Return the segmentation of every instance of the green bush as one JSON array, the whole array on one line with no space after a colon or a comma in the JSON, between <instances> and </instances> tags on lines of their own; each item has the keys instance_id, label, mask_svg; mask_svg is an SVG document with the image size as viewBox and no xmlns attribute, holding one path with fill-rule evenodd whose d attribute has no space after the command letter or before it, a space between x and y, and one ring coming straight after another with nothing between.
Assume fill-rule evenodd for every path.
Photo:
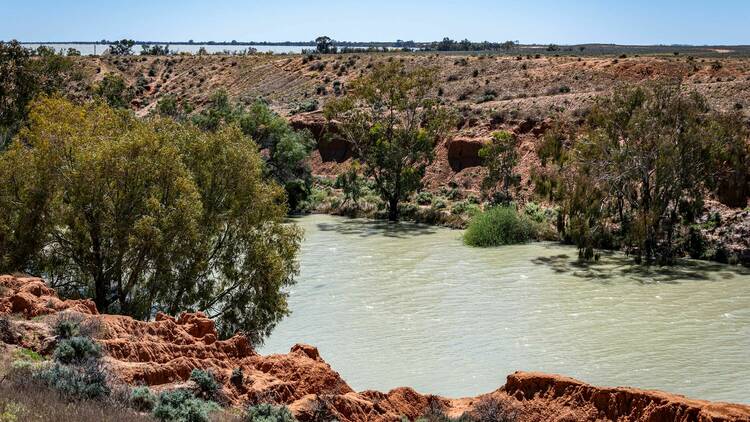
<instances>
[{"instance_id":1,"label":"green bush","mask_svg":"<svg viewBox=\"0 0 750 422\"><path fill-rule=\"evenodd\" d=\"M447 208L447 203L444 199L440 198L437 199L432 202L432 207L435 209L443 209Z\"/></svg>"},{"instance_id":2,"label":"green bush","mask_svg":"<svg viewBox=\"0 0 750 422\"><path fill-rule=\"evenodd\" d=\"M234 385L238 387L241 386L244 380L244 374L242 368L238 367L239 368L234 368L230 377L230 382Z\"/></svg>"},{"instance_id":3,"label":"green bush","mask_svg":"<svg viewBox=\"0 0 750 422\"><path fill-rule=\"evenodd\" d=\"M22 360L33 362L40 362L44 360L44 358L36 352L32 350L24 348L16 350L14 354L17 359Z\"/></svg>"},{"instance_id":4,"label":"green bush","mask_svg":"<svg viewBox=\"0 0 750 422\"><path fill-rule=\"evenodd\" d=\"M477 205L466 201L461 201L454 204L451 210L452 214L457 215L462 215L466 214L472 217L481 212L481 208Z\"/></svg>"},{"instance_id":5,"label":"green bush","mask_svg":"<svg viewBox=\"0 0 750 422\"><path fill-rule=\"evenodd\" d=\"M81 327L80 327L82 318L79 315L66 312L59 314L53 325L53 330L58 339L63 340L81 336Z\"/></svg>"},{"instance_id":6,"label":"green bush","mask_svg":"<svg viewBox=\"0 0 750 422\"><path fill-rule=\"evenodd\" d=\"M525 215L519 215L517 211L512 207L507 206L503 207L495 207L475 216L472 220L464 235L464 243L470 246L485 247L523 243L528 242L531 238L533 234L533 229L530 221Z\"/></svg>"},{"instance_id":7,"label":"green bush","mask_svg":"<svg viewBox=\"0 0 750 422\"><path fill-rule=\"evenodd\" d=\"M186 390L175 390L161 393L153 412L153 416L161 421L168 422L209 422L209 413L219 409L217 404L209 401L205 401L195 397L192 393Z\"/></svg>"},{"instance_id":8,"label":"green bush","mask_svg":"<svg viewBox=\"0 0 750 422\"><path fill-rule=\"evenodd\" d=\"M433 195L429 192L424 191L422 192L421 192L417 195L416 200L417 204L422 205L428 205L432 204L433 199Z\"/></svg>"},{"instance_id":9,"label":"green bush","mask_svg":"<svg viewBox=\"0 0 750 422\"><path fill-rule=\"evenodd\" d=\"M287 407L283 406L276 406L269 404L261 404L249 407L245 419L246 422L292 422L297 421Z\"/></svg>"},{"instance_id":10,"label":"green bush","mask_svg":"<svg viewBox=\"0 0 750 422\"><path fill-rule=\"evenodd\" d=\"M59 342L54 352L54 359L58 362L64 364L77 364L85 362L89 360L101 357L101 347L91 339L86 337L73 337Z\"/></svg>"},{"instance_id":11,"label":"green bush","mask_svg":"<svg viewBox=\"0 0 750 422\"><path fill-rule=\"evenodd\" d=\"M82 365L66 365L56 364L47 370L41 372L38 376L45 384L61 393L62 395L78 399L97 399L105 397L110 394L110 389L107 383L107 379L106 374L102 368L97 362L91 361Z\"/></svg>"},{"instance_id":12,"label":"green bush","mask_svg":"<svg viewBox=\"0 0 750 422\"><path fill-rule=\"evenodd\" d=\"M137 387L132 390L129 398L130 406L134 409L141 412L151 412L156 405L157 400L157 396L151 392L150 388L143 386Z\"/></svg>"},{"instance_id":13,"label":"green bush","mask_svg":"<svg viewBox=\"0 0 750 422\"><path fill-rule=\"evenodd\" d=\"M219 384L216 380L214 375L209 371L197 369L193 369L190 375L190 379L197 384L199 392L202 397L211 399L215 398L220 388Z\"/></svg>"}]
</instances>

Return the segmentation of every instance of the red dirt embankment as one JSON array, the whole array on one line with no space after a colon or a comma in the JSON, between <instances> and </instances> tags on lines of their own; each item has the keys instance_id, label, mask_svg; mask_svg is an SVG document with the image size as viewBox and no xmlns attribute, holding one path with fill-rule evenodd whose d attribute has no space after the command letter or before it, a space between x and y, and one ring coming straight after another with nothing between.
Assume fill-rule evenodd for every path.
<instances>
[{"instance_id":1,"label":"red dirt embankment","mask_svg":"<svg viewBox=\"0 0 750 422\"><path fill-rule=\"evenodd\" d=\"M212 370L221 383L227 403L240 406L250 403L269 402L288 405L301 421L311 420L322 411L341 421L397 421L403 416L413 419L425 412L425 408L439 406L446 414L455 416L476 410L478 405L491 399L509 413L515 413L517 421L694 421L707 422L730 421L750 421L750 406L694 400L667 393L626 388L599 388L564 376L518 372L508 376L506 385L491 393L474 398L452 399L419 394L412 389L403 387L384 393L373 391L355 392L320 356L315 346L296 344L288 354L261 356L254 351L246 338L239 335L227 340L218 340L213 322L201 313L183 313L177 319L160 313L154 321L144 322L123 316L100 315L91 301L61 301L42 279L0 276L0 315L16 315L28 320L14 323L37 336L51 335L44 327L33 329L33 324L46 325L50 322L38 317L64 311L78 313L96 321L100 327L97 339L105 349L107 367L121 380L130 384L146 384L158 390L187 385L190 372L195 368ZM244 374L242 381L230 381L232 371L239 368ZM37 344L48 344L55 339L38 339Z\"/></svg>"}]
</instances>

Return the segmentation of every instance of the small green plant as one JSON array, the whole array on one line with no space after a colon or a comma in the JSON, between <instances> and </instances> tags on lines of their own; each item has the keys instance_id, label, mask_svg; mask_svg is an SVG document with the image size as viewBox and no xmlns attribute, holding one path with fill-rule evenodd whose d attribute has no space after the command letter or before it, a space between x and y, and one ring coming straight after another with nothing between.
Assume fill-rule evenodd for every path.
<instances>
[{"instance_id":1,"label":"small green plant","mask_svg":"<svg viewBox=\"0 0 750 422\"><path fill-rule=\"evenodd\" d=\"M234 368L230 377L230 383L233 385L238 387L241 386L244 380L244 374L242 368L238 367L239 368Z\"/></svg>"},{"instance_id":2,"label":"small green plant","mask_svg":"<svg viewBox=\"0 0 750 422\"><path fill-rule=\"evenodd\" d=\"M3 406L2 411L0 414L0 422L17 422L22 420L20 417L24 415L27 409L21 404L14 402L9 402Z\"/></svg>"},{"instance_id":3,"label":"small green plant","mask_svg":"<svg viewBox=\"0 0 750 422\"><path fill-rule=\"evenodd\" d=\"M426 191L422 191L424 192L421 192L417 195L416 200L417 204L422 205L431 205L433 200L433 197L432 193Z\"/></svg>"},{"instance_id":4,"label":"small green plant","mask_svg":"<svg viewBox=\"0 0 750 422\"><path fill-rule=\"evenodd\" d=\"M215 376L209 371L197 369L193 369L190 375L190 380L196 383L201 397L212 399L215 398L220 388L220 384L216 380Z\"/></svg>"},{"instance_id":5,"label":"small green plant","mask_svg":"<svg viewBox=\"0 0 750 422\"><path fill-rule=\"evenodd\" d=\"M245 419L246 422L295 422L296 420L287 407L283 406L276 406L266 403L261 404L249 407Z\"/></svg>"},{"instance_id":6,"label":"small green plant","mask_svg":"<svg viewBox=\"0 0 750 422\"><path fill-rule=\"evenodd\" d=\"M60 341L54 352L54 360L63 364L77 364L85 362L89 360L96 359L101 356L101 347L91 339L86 337L74 337Z\"/></svg>"},{"instance_id":7,"label":"small green plant","mask_svg":"<svg viewBox=\"0 0 750 422\"><path fill-rule=\"evenodd\" d=\"M149 388L145 386L133 388L130 394L129 403L132 408L141 412L151 412L157 404L157 396L151 392Z\"/></svg>"},{"instance_id":8,"label":"small green plant","mask_svg":"<svg viewBox=\"0 0 750 422\"><path fill-rule=\"evenodd\" d=\"M14 354L16 359L21 360L33 362L39 362L45 360L41 355L34 351L26 348L22 348L16 350Z\"/></svg>"},{"instance_id":9,"label":"small green plant","mask_svg":"<svg viewBox=\"0 0 750 422\"><path fill-rule=\"evenodd\" d=\"M190 391L184 390L175 390L161 393L152 414L157 420L165 422L209 422L209 414L214 411L218 410L219 406L215 402L205 401L195 397Z\"/></svg>"},{"instance_id":10,"label":"small green plant","mask_svg":"<svg viewBox=\"0 0 750 422\"><path fill-rule=\"evenodd\" d=\"M432 202L432 208L440 210L443 209L447 208L447 203L444 199L440 198L438 198Z\"/></svg>"},{"instance_id":11,"label":"small green plant","mask_svg":"<svg viewBox=\"0 0 750 422\"><path fill-rule=\"evenodd\" d=\"M63 313L58 316L53 325L53 330L58 339L62 340L80 336L81 335L80 330L81 318L73 314L67 313Z\"/></svg>"},{"instance_id":12,"label":"small green plant","mask_svg":"<svg viewBox=\"0 0 750 422\"><path fill-rule=\"evenodd\" d=\"M106 374L98 362L91 361L81 365L67 365L55 364L49 369L41 372L37 376L50 387L56 390L63 395L71 398L82 399L99 399L110 395L110 389L107 383L107 379Z\"/></svg>"},{"instance_id":13,"label":"small green plant","mask_svg":"<svg viewBox=\"0 0 750 422\"><path fill-rule=\"evenodd\" d=\"M462 215L466 214L472 217L477 214L481 212L481 208L477 205L466 201L461 201L454 204L450 212L455 215Z\"/></svg>"},{"instance_id":14,"label":"small green plant","mask_svg":"<svg viewBox=\"0 0 750 422\"><path fill-rule=\"evenodd\" d=\"M504 245L524 243L529 241L533 234L533 229L530 220L524 215L519 215L515 208L510 206L500 206L491 208L482 213L475 216L472 220L464 235L464 241L466 245L478 247L488 247Z\"/></svg>"}]
</instances>

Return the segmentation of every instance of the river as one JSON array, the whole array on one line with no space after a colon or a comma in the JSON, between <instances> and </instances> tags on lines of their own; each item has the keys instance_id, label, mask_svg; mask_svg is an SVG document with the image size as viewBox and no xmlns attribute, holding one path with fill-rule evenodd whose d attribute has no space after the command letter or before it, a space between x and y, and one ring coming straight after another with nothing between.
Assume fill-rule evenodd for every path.
<instances>
[{"instance_id":1,"label":"river","mask_svg":"<svg viewBox=\"0 0 750 422\"><path fill-rule=\"evenodd\" d=\"M455 397L475 395L493 390L504 384L506 375L518 370L565 374L593 384L658 389L703 399L750 403L750 270L698 261L686 261L675 268L646 270L629 264L620 254L605 256L599 264L587 266L576 265L577 249L548 242L486 249L464 247L460 231L410 224L391 225L372 221L316 215L294 219L305 231L298 282L290 291L289 303L293 314L282 321L261 349L261 353L286 353L295 342L317 345L323 358L356 390L373 389L385 391L398 386L410 386L419 391Z\"/></svg>"}]
</instances>

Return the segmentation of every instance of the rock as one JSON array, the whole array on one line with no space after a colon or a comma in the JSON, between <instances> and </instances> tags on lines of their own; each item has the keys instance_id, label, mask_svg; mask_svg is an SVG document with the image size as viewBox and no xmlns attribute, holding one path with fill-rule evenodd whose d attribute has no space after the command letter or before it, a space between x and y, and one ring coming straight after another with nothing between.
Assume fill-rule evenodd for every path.
<instances>
[{"instance_id":1,"label":"rock","mask_svg":"<svg viewBox=\"0 0 750 422\"><path fill-rule=\"evenodd\" d=\"M0 276L0 287L10 292L0 297L0 314L20 314L29 319L34 317L52 314L64 310L71 310L82 314L93 315L98 314L95 304L92 300L60 300L55 291L49 288L42 279L30 277Z\"/></svg>"},{"instance_id":2,"label":"rock","mask_svg":"<svg viewBox=\"0 0 750 422\"><path fill-rule=\"evenodd\" d=\"M334 136L337 132L335 123L329 123L325 118L322 113L318 112L302 113L292 116L289 121L291 126L297 130L309 130L317 142L317 148L323 163L330 162L342 163L350 159L353 155L352 147L350 143L338 137Z\"/></svg>"}]
</instances>

